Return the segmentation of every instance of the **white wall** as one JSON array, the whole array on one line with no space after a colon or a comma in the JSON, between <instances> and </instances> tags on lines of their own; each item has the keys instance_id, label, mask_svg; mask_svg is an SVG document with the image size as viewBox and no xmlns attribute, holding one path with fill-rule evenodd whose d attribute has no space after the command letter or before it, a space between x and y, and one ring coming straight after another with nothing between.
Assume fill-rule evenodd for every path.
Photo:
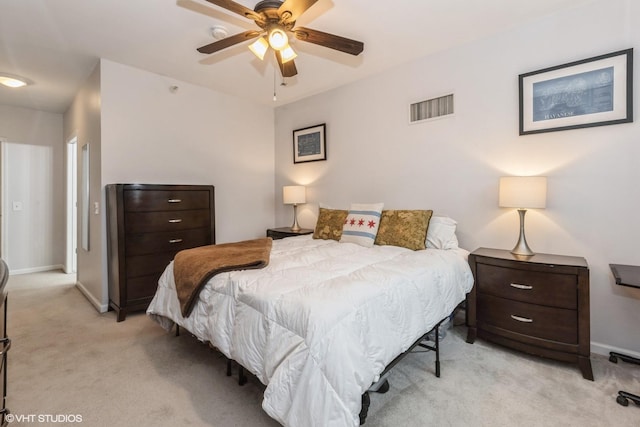
<instances>
[{"instance_id":1,"label":"white wall","mask_svg":"<svg viewBox=\"0 0 640 427\"><path fill-rule=\"evenodd\" d=\"M309 203L298 208L301 227L314 227L318 201L345 208L352 202L384 202L387 208L424 208L454 217L459 223L458 232L461 246L471 250L481 246L511 249L517 240L518 216L515 210L497 208L498 177L505 175L548 175L548 208L527 213L527 237L533 251L582 256L589 262L591 282L591 327L592 351L604 353L611 347L640 353L640 291L614 285L608 263L640 264L640 253L637 249L640 227L635 214L640 208L639 192L640 124L636 123L523 136L518 136L518 74L640 45L640 5L632 0L601 0L501 34L402 65L380 75L282 107L276 110L276 189L293 182L307 185ZM327 126L327 161L293 165L292 160L292 130L326 122ZM455 116L422 124L408 125L408 104L448 93L455 92ZM291 223L291 207L282 205L281 189L276 195L276 218L279 226Z\"/></svg>"},{"instance_id":2,"label":"white wall","mask_svg":"<svg viewBox=\"0 0 640 427\"><path fill-rule=\"evenodd\" d=\"M101 60L101 102L102 114L101 177L103 194L106 183L205 184L215 186L216 220L216 241L221 243L265 236L266 228L274 226L274 114L271 108L260 106L197 86L106 60ZM103 289L106 296L106 269ZM170 90L171 86L179 86L176 91Z\"/></svg>"},{"instance_id":3,"label":"white wall","mask_svg":"<svg viewBox=\"0 0 640 427\"><path fill-rule=\"evenodd\" d=\"M0 137L5 143L2 155L5 168L2 172L6 192L3 196L3 201L7 203L3 208L3 217L6 247L3 248L2 256L7 263L12 274L23 273L61 268L64 261L64 252L60 250L64 245L63 152L62 139L62 115L29 109L0 105ZM14 212L12 204L15 201L22 203L22 210Z\"/></svg>"},{"instance_id":4,"label":"white wall","mask_svg":"<svg viewBox=\"0 0 640 427\"><path fill-rule=\"evenodd\" d=\"M101 95L100 78L100 67L98 63L92 72L75 96L71 105L64 115L64 145L74 137L77 138L76 148L77 170L78 211L77 273L77 286L97 309L103 312L107 310L107 302L104 297L104 292L102 260L106 256L103 248L102 215L93 215L93 210L90 211L88 228L89 236L89 247L87 251L82 245L82 225L83 217L81 212L82 198L81 194L82 182L83 160L81 155L83 146L89 144L90 157L89 162L89 200L92 207L94 202L100 202L102 195L100 164L101 136L101 116L100 99Z\"/></svg>"}]
</instances>

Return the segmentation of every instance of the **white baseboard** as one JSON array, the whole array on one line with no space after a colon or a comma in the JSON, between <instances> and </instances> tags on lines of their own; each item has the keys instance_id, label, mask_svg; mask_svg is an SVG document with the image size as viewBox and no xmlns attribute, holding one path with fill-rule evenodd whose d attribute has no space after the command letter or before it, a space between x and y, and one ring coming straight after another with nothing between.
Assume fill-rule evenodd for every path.
<instances>
[{"instance_id":1,"label":"white baseboard","mask_svg":"<svg viewBox=\"0 0 640 427\"><path fill-rule=\"evenodd\" d=\"M633 351L617 347L591 341L591 352L596 354L603 355L608 357L610 352L615 352L620 353L640 359L640 353Z\"/></svg>"},{"instance_id":2,"label":"white baseboard","mask_svg":"<svg viewBox=\"0 0 640 427\"><path fill-rule=\"evenodd\" d=\"M76 281L76 286L81 292L96 309L101 313L106 313L108 310L108 304L101 304L86 288L80 281Z\"/></svg>"},{"instance_id":3,"label":"white baseboard","mask_svg":"<svg viewBox=\"0 0 640 427\"><path fill-rule=\"evenodd\" d=\"M64 266L61 264L57 264L59 265L54 265L37 267L22 269L14 270L10 270L10 275L17 275L48 271L57 270L63 270Z\"/></svg>"}]
</instances>

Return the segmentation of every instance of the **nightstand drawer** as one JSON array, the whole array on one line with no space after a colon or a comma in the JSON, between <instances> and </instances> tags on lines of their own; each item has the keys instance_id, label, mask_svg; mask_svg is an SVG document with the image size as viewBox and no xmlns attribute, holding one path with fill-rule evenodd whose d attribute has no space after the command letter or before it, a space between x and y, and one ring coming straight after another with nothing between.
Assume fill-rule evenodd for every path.
<instances>
[{"instance_id":1,"label":"nightstand drawer","mask_svg":"<svg viewBox=\"0 0 640 427\"><path fill-rule=\"evenodd\" d=\"M539 304L568 309L577 309L577 277L573 275L530 271L478 263L476 272L478 292L528 303Z\"/></svg>"},{"instance_id":2,"label":"nightstand drawer","mask_svg":"<svg viewBox=\"0 0 640 427\"><path fill-rule=\"evenodd\" d=\"M505 299L479 293L477 297L477 307L479 326L491 325L498 328L528 336L570 344L578 344L578 326L577 311L524 303Z\"/></svg>"}]
</instances>

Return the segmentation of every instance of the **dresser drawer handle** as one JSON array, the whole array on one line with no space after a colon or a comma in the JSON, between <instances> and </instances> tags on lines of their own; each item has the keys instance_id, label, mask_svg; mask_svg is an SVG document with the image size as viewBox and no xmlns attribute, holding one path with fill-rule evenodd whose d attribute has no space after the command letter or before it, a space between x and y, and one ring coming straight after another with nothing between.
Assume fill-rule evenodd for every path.
<instances>
[{"instance_id":1,"label":"dresser drawer handle","mask_svg":"<svg viewBox=\"0 0 640 427\"><path fill-rule=\"evenodd\" d=\"M533 286L514 283L510 283L510 286L515 288L525 290L529 290L533 289Z\"/></svg>"},{"instance_id":2,"label":"dresser drawer handle","mask_svg":"<svg viewBox=\"0 0 640 427\"><path fill-rule=\"evenodd\" d=\"M523 317L514 315L511 315L510 317L515 320L520 322L527 323L532 323L533 321L533 319Z\"/></svg>"},{"instance_id":3,"label":"dresser drawer handle","mask_svg":"<svg viewBox=\"0 0 640 427\"><path fill-rule=\"evenodd\" d=\"M179 203L183 200L179 199L168 199L168 203Z\"/></svg>"},{"instance_id":4,"label":"dresser drawer handle","mask_svg":"<svg viewBox=\"0 0 640 427\"><path fill-rule=\"evenodd\" d=\"M182 222L182 219L169 219L168 222L171 223L178 223Z\"/></svg>"},{"instance_id":5,"label":"dresser drawer handle","mask_svg":"<svg viewBox=\"0 0 640 427\"><path fill-rule=\"evenodd\" d=\"M171 239L170 238L169 243L179 243L183 241L183 239L179 238L175 239Z\"/></svg>"}]
</instances>

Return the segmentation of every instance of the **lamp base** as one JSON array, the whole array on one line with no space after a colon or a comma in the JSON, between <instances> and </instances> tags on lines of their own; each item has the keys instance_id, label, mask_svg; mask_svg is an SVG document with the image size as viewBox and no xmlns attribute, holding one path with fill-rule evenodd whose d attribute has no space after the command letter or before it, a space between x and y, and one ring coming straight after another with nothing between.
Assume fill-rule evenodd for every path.
<instances>
[{"instance_id":1,"label":"lamp base","mask_svg":"<svg viewBox=\"0 0 640 427\"><path fill-rule=\"evenodd\" d=\"M290 227L292 232L293 231L296 232L301 230L301 228L298 223L297 220L297 205L295 204L293 205L294 211L294 221L292 226Z\"/></svg>"},{"instance_id":2,"label":"lamp base","mask_svg":"<svg viewBox=\"0 0 640 427\"><path fill-rule=\"evenodd\" d=\"M530 249L527 243L524 229L526 209L518 209L520 220L520 233L518 241L516 245L511 252L512 254L522 256L532 256L536 254Z\"/></svg>"}]
</instances>

